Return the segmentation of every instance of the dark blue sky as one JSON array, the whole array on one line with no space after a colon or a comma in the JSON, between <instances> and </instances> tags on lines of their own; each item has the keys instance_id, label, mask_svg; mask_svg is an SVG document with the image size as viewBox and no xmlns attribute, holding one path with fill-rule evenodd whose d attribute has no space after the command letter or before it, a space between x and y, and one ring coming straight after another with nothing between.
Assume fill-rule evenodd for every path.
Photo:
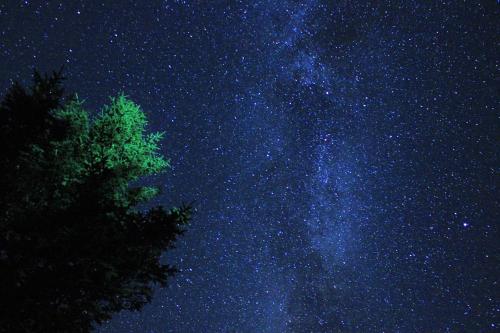
<instances>
[{"instance_id":1,"label":"dark blue sky","mask_svg":"<svg viewBox=\"0 0 500 333\"><path fill-rule=\"evenodd\" d=\"M164 195L156 202L170 205L196 200L197 212L187 234L166 257L183 271L139 313L121 313L97 331L102 333L151 332L496 332L500 325L498 219L498 80L499 5L494 1L160 1L5 1L0 4L0 87L4 94L12 79L27 83L34 67L45 72L65 65L68 90L77 92L89 109L97 109L122 90L141 106L149 116L151 129L167 131L162 153L172 160L173 169L155 179L164 185Z\"/></svg>"}]
</instances>

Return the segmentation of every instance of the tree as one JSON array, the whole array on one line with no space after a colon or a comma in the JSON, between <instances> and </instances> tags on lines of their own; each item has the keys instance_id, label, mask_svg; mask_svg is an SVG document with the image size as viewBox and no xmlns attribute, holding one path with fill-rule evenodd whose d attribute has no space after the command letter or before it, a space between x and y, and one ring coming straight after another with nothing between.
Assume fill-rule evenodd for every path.
<instances>
[{"instance_id":1,"label":"tree","mask_svg":"<svg viewBox=\"0 0 500 333\"><path fill-rule=\"evenodd\" d=\"M147 119L141 109L124 95L112 99L99 115L91 117L77 97L64 95L61 74L56 72L48 76L35 73L32 89L27 91L17 83L9 90L0 107L0 141L4 147L0 159L0 263L0 332L89 332L94 325L110 318L113 313L124 309L137 310L151 300L154 284L165 285L168 277L175 273L175 267L160 262L160 255L172 246L190 219L191 208L185 205L167 210L160 206L147 210L138 208L159 194L159 188L150 186L133 185L142 177L156 174L168 168L169 162L159 154L159 141L163 138L161 133L146 134Z\"/></svg>"}]
</instances>

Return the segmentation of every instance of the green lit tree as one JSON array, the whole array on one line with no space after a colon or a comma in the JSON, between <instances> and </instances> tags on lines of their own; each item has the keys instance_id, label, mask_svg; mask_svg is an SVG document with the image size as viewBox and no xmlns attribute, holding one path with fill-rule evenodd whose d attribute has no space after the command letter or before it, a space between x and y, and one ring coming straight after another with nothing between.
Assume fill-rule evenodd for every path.
<instances>
[{"instance_id":1,"label":"green lit tree","mask_svg":"<svg viewBox=\"0 0 500 333\"><path fill-rule=\"evenodd\" d=\"M113 313L124 309L137 310L150 301L154 284L165 285L169 276L175 273L175 267L160 262L160 255L172 246L190 218L191 209L188 205L166 210L161 206L145 210L136 208L160 194L157 187L133 185L142 177L158 174L168 168L169 162L158 152L162 133L146 134L147 119L141 108L123 95L113 98L98 116L91 117L77 96L65 96L61 83L60 72L45 77L35 73L33 87L29 91L16 84L9 90L0 107L0 141L4 146L0 159L0 304L0 332L89 332L93 326L110 318Z\"/></svg>"}]
</instances>

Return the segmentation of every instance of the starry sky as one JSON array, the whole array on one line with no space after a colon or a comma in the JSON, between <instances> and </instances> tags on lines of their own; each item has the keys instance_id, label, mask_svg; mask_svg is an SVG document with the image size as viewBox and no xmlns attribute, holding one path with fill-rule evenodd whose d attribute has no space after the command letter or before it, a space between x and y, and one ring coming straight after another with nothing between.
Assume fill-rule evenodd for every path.
<instances>
[{"instance_id":1,"label":"starry sky","mask_svg":"<svg viewBox=\"0 0 500 333\"><path fill-rule=\"evenodd\" d=\"M154 203L168 206L195 200L196 213L188 232L163 259L177 264L181 271L165 289L158 289L152 302L140 312L122 312L95 332L101 333L234 332L498 332L500 321L499 277L498 184L498 45L500 5L495 1L356 1L346 0L158 1L4 1L0 2L0 88L3 95L14 79L27 84L34 68L47 72L64 65L68 91L76 91L89 110L97 110L113 95L124 92L144 109L150 120L150 129L167 132L161 152L172 160L172 170L151 180L162 185L164 192Z\"/></svg>"}]
</instances>

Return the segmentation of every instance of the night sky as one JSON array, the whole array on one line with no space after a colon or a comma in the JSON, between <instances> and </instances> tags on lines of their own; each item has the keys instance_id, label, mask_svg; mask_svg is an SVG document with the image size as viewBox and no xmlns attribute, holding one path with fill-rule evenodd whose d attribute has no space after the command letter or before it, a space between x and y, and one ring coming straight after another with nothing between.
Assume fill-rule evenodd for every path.
<instances>
[{"instance_id":1,"label":"night sky","mask_svg":"<svg viewBox=\"0 0 500 333\"><path fill-rule=\"evenodd\" d=\"M165 259L182 269L167 288L157 290L153 301L140 312L122 312L97 331L101 333L243 332L498 332L500 325L498 207L498 137L499 131L498 38L500 31L500 5L495 1L308 1L276 0L228 1L4 1L0 2L0 88L3 96L13 80L28 84L34 67L47 72L64 65L67 90L76 91L89 110L98 110L113 95L123 92L142 107L150 119L150 129L167 132L161 152L172 160L172 169L150 181L162 184L165 193L154 203L170 206L195 200L196 213L187 233Z\"/></svg>"}]
</instances>

